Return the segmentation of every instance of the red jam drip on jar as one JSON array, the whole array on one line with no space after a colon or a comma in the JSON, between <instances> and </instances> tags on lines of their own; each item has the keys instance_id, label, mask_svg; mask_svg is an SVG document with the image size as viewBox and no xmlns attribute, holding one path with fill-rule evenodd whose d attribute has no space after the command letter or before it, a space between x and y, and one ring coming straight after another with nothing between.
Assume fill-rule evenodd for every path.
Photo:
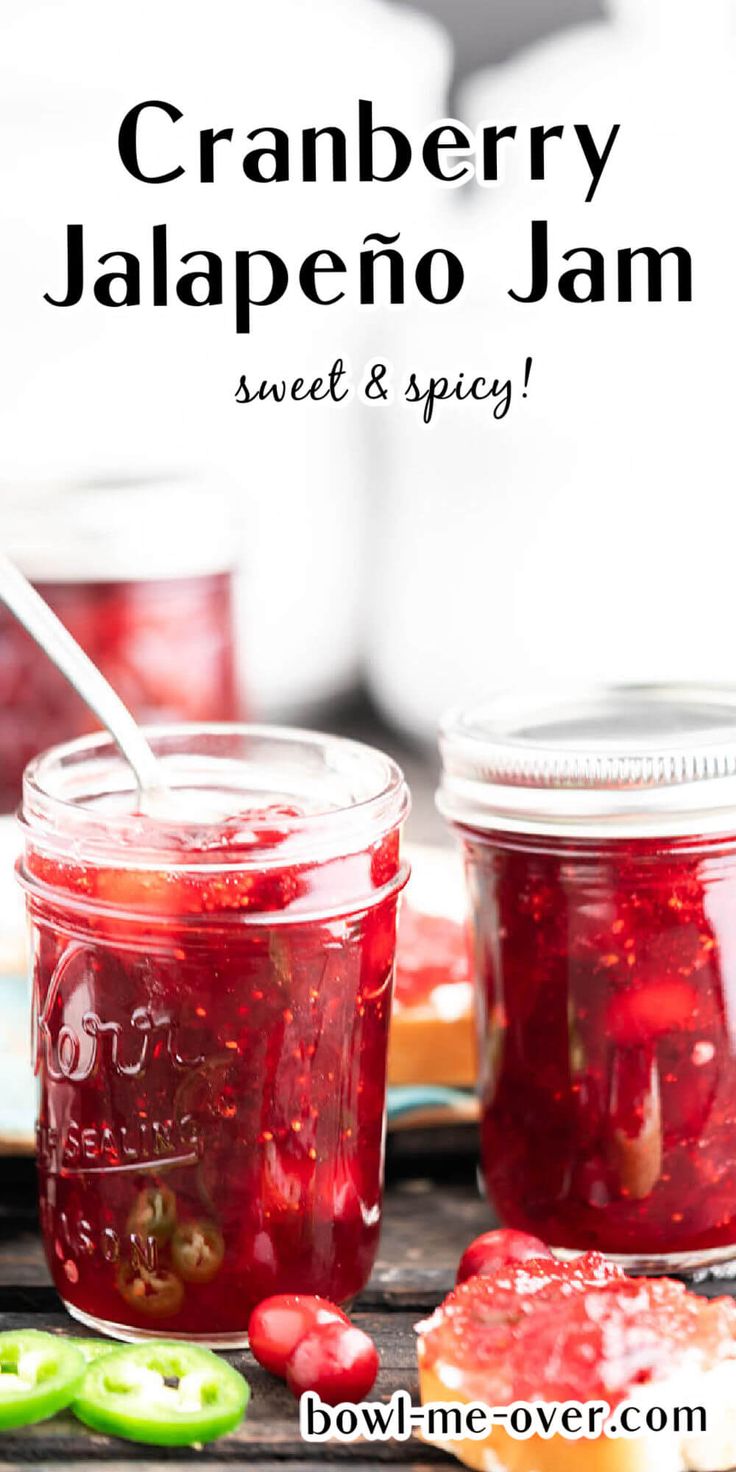
<instances>
[{"instance_id":1,"label":"red jam drip on jar","mask_svg":"<svg viewBox=\"0 0 736 1472\"><path fill-rule=\"evenodd\" d=\"M236 714L231 577L226 572L183 578L104 582L37 583L39 591L139 721L231 720ZM38 751L91 730L94 721L79 697L11 615L0 608L0 811L11 811L19 802L23 769Z\"/></svg>"},{"instance_id":2,"label":"red jam drip on jar","mask_svg":"<svg viewBox=\"0 0 736 1472\"><path fill-rule=\"evenodd\" d=\"M734 847L712 840L621 839L584 845L464 832L473 895L484 1014L481 1070L483 1166L488 1190L504 1222L565 1248L591 1248L636 1256L726 1247L736 1242L736 854Z\"/></svg>"},{"instance_id":3,"label":"red jam drip on jar","mask_svg":"<svg viewBox=\"0 0 736 1472\"><path fill-rule=\"evenodd\" d=\"M448 917L423 913L404 902L399 922L395 990L395 1001L401 1007L411 1007L427 1003L436 987L459 982L469 983L470 971L467 939L464 927Z\"/></svg>"},{"instance_id":4,"label":"red jam drip on jar","mask_svg":"<svg viewBox=\"0 0 736 1472\"><path fill-rule=\"evenodd\" d=\"M37 1061L41 1094L38 1133L42 1228L55 1283L67 1303L95 1319L159 1333L214 1335L242 1334L253 1306L273 1292L303 1291L346 1303L365 1285L375 1257L380 1221L386 1058L398 884L370 906L370 894L398 878L398 834L394 831L363 853L307 865L287 860L290 820L299 810L282 806L240 814L213 833L191 867L134 867L116 867L50 859L29 843L25 862L36 938L34 968ZM335 918L313 918L327 900ZM253 867L253 846L263 853L263 868ZM212 867L213 856L233 867ZM182 847L178 865L193 855Z\"/></svg>"}]
</instances>

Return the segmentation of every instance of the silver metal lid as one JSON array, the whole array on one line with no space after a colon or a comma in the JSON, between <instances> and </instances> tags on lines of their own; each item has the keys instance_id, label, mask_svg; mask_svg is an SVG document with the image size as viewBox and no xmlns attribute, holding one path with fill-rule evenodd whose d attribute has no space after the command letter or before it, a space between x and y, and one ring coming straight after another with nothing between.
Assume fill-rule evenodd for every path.
<instances>
[{"instance_id":1,"label":"silver metal lid","mask_svg":"<svg viewBox=\"0 0 736 1472\"><path fill-rule=\"evenodd\" d=\"M443 771L438 801L441 812L452 821L481 829L523 832L563 833L581 837L736 833L736 688L690 684L551 689L500 695L477 706L451 712L442 723L440 737Z\"/></svg>"}]
</instances>

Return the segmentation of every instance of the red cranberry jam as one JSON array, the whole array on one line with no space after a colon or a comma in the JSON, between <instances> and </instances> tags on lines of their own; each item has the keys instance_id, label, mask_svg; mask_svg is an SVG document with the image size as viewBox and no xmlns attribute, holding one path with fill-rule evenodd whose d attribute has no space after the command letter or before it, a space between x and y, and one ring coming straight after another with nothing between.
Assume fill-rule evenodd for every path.
<instances>
[{"instance_id":1,"label":"red cranberry jam","mask_svg":"<svg viewBox=\"0 0 736 1472\"><path fill-rule=\"evenodd\" d=\"M442 740L445 767L439 803L461 837L472 903L480 1036L483 1169L488 1192L504 1224L536 1234L559 1250L600 1250L635 1268L683 1270L736 1254L736 690L621 688L547 701L497 700L474 712L448 718Z\"/></svg>"},{"instance_id":2,"label":"red cranberry jam","mask_svg":"<svg viewBox=\"0 0 736 1472\"><path fill-rule=\"evenodd\" d=\"M400 772L381 754L347 741L248 727L183 727L150 733L182 812L182 822L137 815L126 769L105 738L90 738L53 750L32 764L24 783L25 856L20 867L32 925L35 1051L39 1084L38 1149L42 1230L54 1282L73 1315L115 1335L196 1337L217 1345L243 1343L251 1308L272 1293L304 1292L346 1304L364 1287L372 1268L380 1228L386 1067L398 896L406 877L398 842L408 798Z\"/></svg>"}]
</instances>

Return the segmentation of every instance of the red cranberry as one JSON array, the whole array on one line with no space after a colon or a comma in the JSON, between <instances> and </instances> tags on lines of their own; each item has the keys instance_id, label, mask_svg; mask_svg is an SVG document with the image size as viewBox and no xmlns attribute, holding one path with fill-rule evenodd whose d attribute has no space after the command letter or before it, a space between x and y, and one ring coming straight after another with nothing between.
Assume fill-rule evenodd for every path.
<instances>
[{"instance_id":1,"label":"red cranberry","mask_svg":"<svg viewBox=\"0 0 736 1472\"><path fill-rule=\"evenodd\" d=\"M287 1364L286 1373L287 1384L297 1398L308 1391L316 1392L326 1404L336 1405L344 1401L360 1402L368 1393L374 1384L380 1365L377 1349L370 1337L357 1327L346 1323L333 1322L317 1325L296 1346Z\"/></svg>"},{"instance_id":2,"label":"red cranberry","mask_svg":"<svg viewBox=\"0 0 736 1472\"><path fill-rule=\"evenodd\" d=\"M281 1377L285 1375L287 1361L298 1344L314 1327L335 1323L348 1325L348 1319L341 1309L327 1300L316 1296L295 1294L283 1294L269 1297L259 1304L251 1314L248 1330L250 1348L257 1361L271 1372Z\"/></svg>"},{"instance_id":3,"label":"red cranberry","mask_svg":"<svg viewBox=\"0 0 736 1472\"><path fill-rule=\"evenodd\" d=\"M528 1260L534 1258L550 1258L552 1254L547 1246L539 1239L529 1234L511 1229L497 1229L481 1235L467 1247L461 1258L455 1282L460 1283L473 1276L488 1274L501 1264Z\"/></svg>"}]
</instances>

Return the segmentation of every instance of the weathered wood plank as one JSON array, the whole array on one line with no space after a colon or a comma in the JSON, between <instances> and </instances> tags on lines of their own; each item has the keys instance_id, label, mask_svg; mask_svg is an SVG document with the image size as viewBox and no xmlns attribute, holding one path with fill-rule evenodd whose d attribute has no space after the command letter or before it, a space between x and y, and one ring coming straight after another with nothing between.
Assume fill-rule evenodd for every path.
<instances>
[{"instance_id":1,"label":"weathered wood plank","mask_svg":"<svg viewBox=\"0 0 736 1472\"><path fill-rule=\"evenodd\" d=\"M247 1421L236 1434L201 1450L157 1450L91 1434L70 1415L0 1437L0 1472L19 1472L30 1466L51 1470L63 1462L71 1472L86 1472L97 1465L119 1472L135 1464L136 1472L178 1472L197 1463L206 1465L208 1472L225 1472L235 1465L259 1467L260 1472L308 1472L320 1463L347 1472L428 1472L439 1464L451 1465L443 1454L415 1443L306 1445L299 1436L297 1406L284 1385L265 1373L245 1350L229 1357L251 1382L253 1397ZM458 1169L459 1180L448 1180L445 1164L441 1164L442 1183L425 1178L396 1180L387 1194L383 1237L374 1275L353 1316L376 1339L383 1364L374 1396L387 1398L398 1388L417 1394L414 1323L451 1288L460 1252L472 1237L492 1224L491 1214L465 1169ZM4 1192L0 1207L0 1329L12 1329L30 1324L56 1332L79 1332L62 1310L51 1283L34 1224L33 1175L24 1169ZM735 1282L710 1280L698 1287L707 1293L735 1291ZM429 1176L430 1162L424 1157L418 1167Z\"/></svg>"},{"instance_id":2,"label":"weathered wood plank","mask_svg":"<svg viewBox=\"0 0 736 1472\"><path fill-rule=\"evenodd\" d=\"M147 1461L144 1457L135 1459L136 1472L159 1472L163 1466L167 1472L183 1472L202 1460L199 1453L173 1452L151 1462L149 1448ZM439 1457L430 1462L426 1460L428 1453L426 1448L416 1448L423 1461L401 1462L389 1459L381 1462L382 1472L427 1472L438 1465ZM297 1459L267 1459L258 1459L257 1466L260 1472L297 1472L300 1465ZM371 1449L363 1448L349 1464L350 1472L372 1472L376 1465ZM231 1472L231 1468L244 1460L238 1456L232 1460L215 1459L208 1457L205 1464L208 1472ZM123 1472L130 1464L130 1459L118 1457L103 1460L108 1472ZM65 1458L63 1462L68 1472L89 1472L90 1461ZM12 1461L0 1454L0 1469L4 1472L15 1472L28 1463ZM334 1467L341 1464L324 1455L321 1460ZM313 1465L312 1461L300 1464L310 1470ZM448 1459L441 1458L441 1465L450 1466ZM58 1462L45 1464L56 1469ZM371 1457L365 1457L368 1450Z\"/></svg>"},{"instance_id":3,"label":"weathered wood plank","mask_svg":"<svg viewBox=\"0 0 736 1472\"><path fill-rule=\"evenodd\" d=\"M200 1455L195 1452L190 1454L179 1452L155 1461L140 1459L135 1460L136 1472L159 1472L163 1466L167 1472L189 1472L193 1464L201 1461ZM382 1472L429 1472L429 1467L436 1468L441 1458L437 1457L432 1462L424 1461L400 1462L388 1459L381 1462ZM259 1459L256 1465L260 1472L298 1472L299 1465L311 1469L313 1462L301 1463L296 1459ZM232 1466L244 1463L243 1458L239 1456L232 1460L206 1459L207 1472L231 1472ZM364 1447L362 1459L359 1453L349 1462L350 1472L372 1472L377 1463L372 1456L366 1461ZM130 1459L111 1458L103 1461L108 1472L121 1472L130 1465ZM63 1460L68 1472L89 1472L90 1461L69 1460L65 1455ZM10 1461L0 1455L0 1469L4 1472L18 1472L19 1468L28 1465L24 1462ZM323 1456L322 1461L334 1467L339 1466L333 1459ZM450 1466L449 1460L443 1457L440 1462L444 1466ZM426 1457L426 1449L419 1448L419 1455ZM56 1468L58 1464L54 1462L44 1465ZM36 1462L37 1467L44 1464Z\"/></svg>"},{"instance_id":4,"label":"weathered wood plank","mask_svg":"<svg viewBox=\"0 0 736 1472\"><path fill-rule=\"evenodd\" d=\"M297 1405L285 1386L261 1368L246 1350L227 1356L251 1383L252 1399L246 1423L237 1432L212 1446L196 1453L156 1453L158 1460L168 1462L171 1455L221 1464L237 1461L261 1465L273 1458L310 1467L318 1461L352 1464L365 1458L365 1447L355 1444L309 1447L299 1437ZM59 1460L92 1463L130 1461L151 1463L152 1449L131 1444L124 1447L114 1438L96 1436L69 1415L7 1435L0 1442L0 1465L57 1465ZM383 1364L372 1398L388 1398L396 1389L404 1388L414 1397L417 1392L415 1355L414 1314L395 1312L387 1314L355 1311L353 1319L376 1339ZM418 1452L416 1442L374 1445L369 1449L372 1463L412 1466ZM34 1315L34 1325L58 1333L69 1332L69 1320L62 1310ZM3 1314L0 1325L9 1330L29 1325L29 1313ZM434 1453L421 1449L424 1460L436 1460Z\"/></svg>"},{"instance_id":5,"label":"weathered wood plank","mask_svg":"<svg viewBox=\"0 0 736 1472\"><path fill-rule=\"evenodd\" d=\"M252 1466L261 1469L267 1468L311 1471L315 1466L346 1467L352 1472L376 1467L400 1469L404 1472L416 1472L419 1466L448 1466L451 1460L437 1449L423 1446L416 1440L400 1444L370 1443L329 1444L309 1447L301 1441L295 1441L275 1452L254 1441L225 1438L211 1448L166 1450L140 1446L131 1443L121 1451L121 1442L93 1435L80 1426L77 1433L66 1425L67 1418L62 1416L49 1424L49 1433L44 1440L34 1439L33 1444L22 1440L23 1432L15 1432L0 1460L0 1469L19 1469L31 1466L56 1469L63 1462L64 1466L75 1465L86 1470L98 1466L147 1468L151 1472L172 1467L206 1466L209 1472L212 1467Z\"/></svg>"},{"instance_id":6,"label":"weathered wood plank","mask_svg":"<svg viewBox=\"0 0 736 1472\"><path fill-rule=\"evenodd\" d=\"M60 1460L84 1465L133 1462L154 1468L173 1459L182 1464L195 1460L210 1465L254 1464L262 1468L277 1463L310 1467L324 1461L332 1465L381 1465L413 1467L419 1454L424 1462L443 1461L443 1456L412 1441L403 1443L348 1444L308 1445L299 1436L297 1406L287 1388L256 1365L247 1351L228 1357L249 1378L253 1394L246 1423L236 1432L210 1447L188 1453L179 1449L170 1453L132 1444L124 1446L113 1438L93 1434L68 1415L6 1436L0 1445L0 1465L57 1465ZM389 1327L379 1316L355 1314L355 1320L374 1334L381 1352L383 1366L371 1398L388 1398L395 1389L404 1388L417 1395L412 1315L392 1315ZM59 1315L45 1322L47 1328L59 1328L66 1321Z\"/></svg>"},{"instance_id":7,"label":"weathered wood plank","mask_svg":"<svg viewBox=\"0 0 736 1472\"><path fill-rule=\"evenodd\" d=\"M239 1446L232 1449L232 1455L222 1451L223 1443L218 1443L218 1454L180 1449L168 1452L160 1448L155 1460L151 1460L151 1449L131 1446L130 1455L119 1453L119 1442L109 1457L104 1449L80 1459L76 1452L60 1457L59 1445L51 1445L37 1458L30 1458L16 1448L0 1457L0 1472L19 1472L29 1466L55 1472L61 1462L71 1472L89 1472L94 1465L104 1466L107 1472L122 1472L133 1465L137 1472L181 1472L203 1464L209 1472L229 1472L236 1466L258 1467L258 1472L312 1472L315 1466L321 1464L336 1469L344 1466L351 1472L373 1472L379 1464L382 1472L432 1472L439 1466L457 1468L457 1464L440 1452L413 1442L413 1455L421 1460L397 1460L388 1449L365 1445L338 1449L321 1447L319 1459L307 1457L302 1444L296 1455L287 1454L282 1457L248 1457Z\"/></svg>"},{"instance_id":8,"label":"weathered wood plank","mask_svg":"<svg viewBox=\"0 0 736 1472\"><path fill-rule=\"evenodd\" d=\"M387 1196L384 1224L377 1262L369 1285L361 1300L361 1305L424 1309L439 1301L453 1284L458 1261L464 1248L472 1238L493 1225L493 1218L489 1207L472 1183L438 1185L427 1178L398 1183Z\"/></svg>"}]
</instances>

